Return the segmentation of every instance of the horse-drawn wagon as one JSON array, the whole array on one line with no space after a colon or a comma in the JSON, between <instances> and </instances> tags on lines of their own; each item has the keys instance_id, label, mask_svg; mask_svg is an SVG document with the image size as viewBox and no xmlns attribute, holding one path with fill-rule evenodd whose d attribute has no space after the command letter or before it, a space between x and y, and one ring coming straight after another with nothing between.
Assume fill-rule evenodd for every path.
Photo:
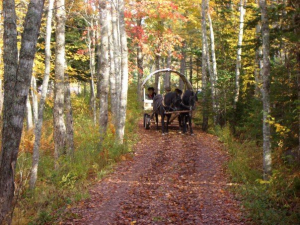
<instances>
[{"instance_id":1,"label":"horse-drawn wagon","mask_svg":"<svg viewBox=\"0 0 300 225\"><path fill-rule=\"evenodd\" d=\"M187 122L189 125L191 134L193 133L191 124L192 112L195 107L195 103L197 100L197 96L193 89L193 88L188 79L181 73L177 71L168 68L166 69L156 70L148 75L145 79L142 84L144 91L144 129L150 129L151 123L156 123L158 130L158 115L161 115L162 131L163 135L165 131L168 132L168 125L178 117L179 127L182 127L184 133L186 132ZM151 77L158 73L163 73L166 72L172 73L178 75L183 82L185 86L185 91L182 95L182 91L176 88L176 91L167 93L164 95L158 94L152 99L147 97L145 87L146 83L150 80ZM166 124L166 131L165 128L165 118L167 119ZM156 120L154 122L154 116Z\"/></svg>"}]
</instances>

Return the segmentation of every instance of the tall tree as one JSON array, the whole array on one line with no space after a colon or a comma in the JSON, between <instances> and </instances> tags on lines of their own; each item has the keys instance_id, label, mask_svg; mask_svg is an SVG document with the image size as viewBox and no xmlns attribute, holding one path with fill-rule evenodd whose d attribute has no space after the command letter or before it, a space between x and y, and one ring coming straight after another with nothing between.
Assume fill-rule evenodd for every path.
<instances>
[{"instance_id":1,"label":"tall tree","mask_svg":"<svg viewBox=\"0 0 300 225\"><path fill-rule=\"evenodd\" d=\"M206 21L206 17L207 5L206 0L202 0L201 9L201 15L202 37L202 99L203 111L202 120L203 118L202 125L202 129L203 131L207 131L208 127L208 109L207 90L207 57L208 59L207 53L208 49L207 48L207 40Z\"/></svg>"},{"instance_id":2,"label":"tall tree","mask_svg":"<svg viewBox=\"0 0 300 225\"><path fill-rule=\"evenodd\" d=\"M125 27L125 19L124 12L125 8L124 4L124 0L119 0L119 19L120 33L121 55L121 73L122 77L121 81L120 102L120 109L119 107L120 113L119 122L119 126L117 130L117 136L119 143L123 143L124 137L125 127L126 115L127 103L128 81L128 56L127 37Z\"/></svg>"},{"instance_id":3,"label":"tall tree","mask_svg":"<svg viewBox=\"0 0 300 225\"><path fill-rule=\"evenodd\" d=\"M180 68L180 73L184 75L185 75L186 69L186 43L184 40L181 52ZM179 89L183 90L184 88L184 83L182 79L179 79Z\"/></svg>"},{"instance_id":4,"label":"tall tree","mask_svg":"<svg viewBox=\"0 0 300 225\"><path fill-rule=\"evenodd\" d=\"M109 27L109 16L110 12L109 11L107 2L104 0L99 0L100 8L100 25L101 29L100 42L101 42L100 49L100 54L99 58L100 64L98 67L98 81L99 83L98 88L100 104L99 120L100 132L101 140L105 134L107 129L108 119L108 105L109 83L109 45L108 47L109 41L108 37Z\"/></svg>"},{"instance_id":5,"label":"tall tree","mask_svg":"<svg viewBox=\"0 0 300 225\"><path fill-rule=\"evenodd\" d=\"M27 130L31 130L33 127L33 125L34 127L33 122L32 107L30 99L30 98L29 94L27 97L26 104L26 112Z\"/></svg>"},{"instance_id":6,"label":"tall tree","mask_svg":"<svg viewBox=\"0 0 300 225\"><path fill-rule=\"evenodd\" d=\"M65 25L66 19L65 4L65 0L56 0L55 4L56 12L56 38L55 61L55 79L54 102L54 110L53 114L54 124L54 135L55 153L54 153L56 161L55 162L55 167L58 168L58 159L61 154L65 152L66 138L66 127L64 117L64 87L65 65Z\"/></svg>"},{"instance_id":7,"label":"tall tree","mask_svg":"<svg viewBox=\"0 0 300 225\"><path fill-rule=\"evenodd\" d=\"M171 87L170 81L171 75L170 71L169 73L168 71L166 74L165 72L164 81L164 87L165 89L169 87ZM167 61L167 68L171 68L171 63L172 57L171 52L172 54L171 50L168 50Z\"/></svg>"},{"instance_id":8,"label":"tall tree","mask_svg":"<svg viewBox=\"0 0 300 225\"><path fill-rule=\"evenodd\" d=\"M209 10L207 14L208 16L209 25L210 31L210 39L211 49L212 65L210 77L211 79L211 86L213 103L214 123L216 125L220 123L219 118L219 110L218 97L219 93L217 85L218 79L217 69L217 65L215 49L215 42L213 26L212 21Z\"/></svg>"},{"instance_id":9,"label":"tall tree","mask_svg":"<svg viewBox=\"0 0 300 225\"><path fill-rule=\"evenodd\" d=\"M30 180L29 184L31 189L33 189L34 188L36 183L38 170L39 160L39 155L40 143L42 131L43 117L44 111L44 107L47 95L49 80L50 75L51 59L51 42L52 22L53 8L54 4L54 0L49 0L47 14L46 28L45 41L45 68L43 81L42 88L39 105L38 108L38 119L36 124L35 127L34 134L35 132L35 137L33 149L32 164Z\"/></svg>"},{"instance_id":10,"label":"tall tree","mask_svg":"<svg viewBox=\"0 0 300 225\"><path fill-rule=\"evenodd\" d=\"M14 179L20 142L22 133L26 102L30 85L34 57L36 50L36 45L39 33L44 3L44 0L31 0L28 9L25 19L21 43L21 47L18 62L17 34L16 21L15 0L3 0L4 24L4 34L3 38L4 42L4 102L1 152L0 161L0 220L0 224L11 224L11 218L12 202L15 190Z\"/></svg>"},{"instance_id":11,"label":"tall tree","mask_svg":"<svg viewBox=\"0 0 300 225\"><path fill-rule=\"evenodd\" d=\"M269 94L270 90L270 58L269 60L270 54L270 37L269 24L268 19L267 4L266 0L259 0L260 9L261 13L261 24L262 46L263 59L262 66L262 82L263 80L262 88L263 114L263 165L264 179L268 180L271 174L272 165L271 167L272 160L271 157L271 144L270 135L271 137L270 128L270 98Z\"/></svg>"},{"instance_id":12,"label":"tall tree","mask_svg":"<svg viewBox=\"0 0 300 225\"><path fill-rule=\"evenodd\" d=\"M236 105L239 99L240 85L240 79L241 61L242 47L244 28L244 18L246 13L246 9L245 5L247 1L248 0L240 0L239 7L240 14L239 21L239 30L237 48L236 64L235 79L235 87L234 106L233 104L234 109L236 109Z\"/></svg>"},{"instance_id":13,"label":"tall tree","mask_svg":"<svg viewBox=\"0 0 300 225\"><path fill-rule=\"evenodd\" d=\"M70 78L68 73L65 73L64 82L64 101L65 109L66 127L66 146L65 146L67 154L70 156L73 156L74 154L74 135L73 118L73 114L71 101L70 84Z\"/></svg>"},{"instance_id":14,"label":"tall tree","mask_svg":"<svg viewBox=\"0 0 300 225\"><path fill-rule=\"evenodd\" d=\"M37 89L37 85L35 76L33 74L31 81L31 87L30 91L31 89L32 102L33 116L34 122L34 126L36 125L38 118L38 102Z\"/></svg>"}]
</instances>

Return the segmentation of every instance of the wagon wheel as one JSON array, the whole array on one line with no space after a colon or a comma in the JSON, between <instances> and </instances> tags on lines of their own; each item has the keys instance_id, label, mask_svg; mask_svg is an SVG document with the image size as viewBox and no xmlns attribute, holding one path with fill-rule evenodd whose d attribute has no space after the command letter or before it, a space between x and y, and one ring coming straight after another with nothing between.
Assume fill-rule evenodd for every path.
<instances>
[{"instance_id":1,"label":"wagon wheel","mask_svg":"<svg viewBox=\"0 0 300 225\"><path fill-rule=\"evenodd\" d=\"M151 119L149 114L145 113L144 116L144 127L146 130L150 129L150 121Z\"/></svg>"}]
</instances>

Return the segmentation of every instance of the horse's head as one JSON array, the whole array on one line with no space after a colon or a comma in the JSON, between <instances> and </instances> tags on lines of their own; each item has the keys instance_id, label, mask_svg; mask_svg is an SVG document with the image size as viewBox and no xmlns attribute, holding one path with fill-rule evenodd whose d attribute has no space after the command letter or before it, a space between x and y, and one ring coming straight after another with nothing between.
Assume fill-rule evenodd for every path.
<instances>
[{"instance_id":1,"label":"horse's head","mask_svg":"<svg viewBox=\"0 0 300 225\"><path fill-rule=\"evenodd\" d=\"M180 109L179 108L181 104L181 97L178 93L174 92L170 92L166 94L164 98L165 102L165 106L166 105L170 107L174 110Z\"/></svg>"},{"instance_id":2,"label":"horse's head","mask_svg":"<svg viewBox=\"0 0 300 225\"><path fill-rule=\"evenodd\" d=\"M195 105L198 100L197 94L192 91L188 90L186 90L183 96L182 100L184 105L193 108L191 109L195 109Z\"/></svg>"}]
</instances>

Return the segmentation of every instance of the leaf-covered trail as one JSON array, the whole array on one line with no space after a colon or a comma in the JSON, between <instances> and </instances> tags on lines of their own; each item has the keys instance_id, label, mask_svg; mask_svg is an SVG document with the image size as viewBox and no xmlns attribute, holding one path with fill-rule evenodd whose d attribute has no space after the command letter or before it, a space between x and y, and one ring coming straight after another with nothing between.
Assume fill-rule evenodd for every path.
<instances>
[{"instance_id":1,"label":"leaf-covered trail","mask_svg":"<svg viewBox=\"0 0 300 225\"><path fill-rule=\"evenodd\" d=\"M195 128L195 136L181 135L174 130L165 136L153 129L145 131L140 123L140 140L135 149L135 155L132 160L126 160L118 164L114 172L104 179L91 190L91 199L71 210L80 217L66 223L69 224L192 224L244 224L241 216L239 204L227 190L227 179L225 175L223 166L227 156L221 149L221 145L214 136L200 132Z\"/></svg>"}]
</instances>

